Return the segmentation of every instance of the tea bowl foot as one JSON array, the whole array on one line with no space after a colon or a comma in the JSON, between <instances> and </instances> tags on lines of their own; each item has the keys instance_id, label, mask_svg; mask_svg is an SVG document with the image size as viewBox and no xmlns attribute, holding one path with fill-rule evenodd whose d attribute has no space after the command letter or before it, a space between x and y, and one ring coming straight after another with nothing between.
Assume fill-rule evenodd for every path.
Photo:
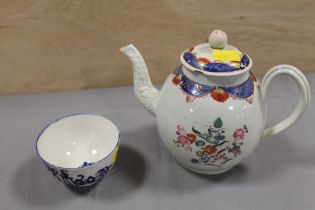
<instances>
[{"instance_id":1,"label":"tea bowl foot","mask_svg":"<svg viewBox=\"0 0 315 210\"><path fill-rule=\"evenodd\" d=\"M185 164L181 163L177 161L181 166L190 171L201 174L210 175L215 175L224 173L228 171L234 167L225 168L221 169L209 170L211 169L200 169L188 166Z\"/></svg>"}]
</instances>

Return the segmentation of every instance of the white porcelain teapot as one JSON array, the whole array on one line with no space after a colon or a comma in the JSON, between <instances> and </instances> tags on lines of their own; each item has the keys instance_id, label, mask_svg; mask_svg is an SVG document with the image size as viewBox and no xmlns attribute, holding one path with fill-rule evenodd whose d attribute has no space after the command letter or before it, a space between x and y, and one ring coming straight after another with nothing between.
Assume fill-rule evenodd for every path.
<instances>
[{"instance_id":1,"label":"white porcelain teapot","mask_svg":"<svg viewBox=\"0 0 315 210\"><path fill-rule=\"evenodd\" d=\"M306 78L301 71L291 65L280 65L272 68L266 73L260 85L250 70L253 63L250 57L233 46L227 44L227 36L223 31L215 30L210 34L208 43L204 43L188 49L183 52L180 57L181 64L169 75L160 91L152 85L147 68L142 56L133 45L126 46L121 49L129 58L133 65L135 94L140 101L157 119L158 130L162 140L167 149L175 158L179 164L192 171L204 174L218 174L227 171L247 157L257 146L261 138L276 134L288 128L303 114L309 103L310 97L310 88ZM288 75L296 81L300 90L300 99L296 108L288 118L272 127L265 128L266 117L265 100L269 85L273 78L281 74Z\"/></svg>"}]
</instances>

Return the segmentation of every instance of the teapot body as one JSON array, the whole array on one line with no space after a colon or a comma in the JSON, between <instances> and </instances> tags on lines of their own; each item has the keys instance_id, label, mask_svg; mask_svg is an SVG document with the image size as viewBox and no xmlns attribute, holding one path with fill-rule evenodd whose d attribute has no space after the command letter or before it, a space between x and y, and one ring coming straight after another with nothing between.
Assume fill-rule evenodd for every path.
<instances>
[{"instance_id":1,"label":"teapot body","mask_svg":"<svg viewBox=\"0 0 315 210\"><path fill-rule=\"evenodd\" d=\"M233 46L227 44L227 36L223 31L213 30L210 35L207 43L200 44L186 50L180 56L181 65L174 70L172 74L168 77L160 91L155 88L150 79L147 67L141 54L132 44L121 48L122 52L128 56L133 66L134 84L134 92L139 100L150 113L157 118L157 124L160 136L166 148L175 158L179 164L192 171L205 174L218 174L227 171L236 165L253 152L261 139L281 132L293 125L304 113L309 104L311 94L307 79L300 70L293 66L284 64L273 67L263 77L261 84L258 83L254 75L250 72L253 63L250 57ZM298 104L293 112L284 120L269 128L265 128L266 117L265 100L269 85L273 79L280 75L288 75L297 83L300 91Z\"/></svg>"},{"instance_id":2,"label":"teapot body","mask_svg":"<svg viewBox=\"0 0 315 210\"><path fill-rule=\"evenodd\" d=\"M252 73L248 73L247 78L240 84L236 84L232 86L215 86L199 84L183 73L181 65L167 78L160 93L159 104L156 113L158 130L162 141L167 149L175 158L179 164L192 171L205 174L216 174L221 173L230 169L252 153L258 144L263 132L265 125L265 106L259 89L259 85L256 79Z\"/></svg>"}]
</instances>

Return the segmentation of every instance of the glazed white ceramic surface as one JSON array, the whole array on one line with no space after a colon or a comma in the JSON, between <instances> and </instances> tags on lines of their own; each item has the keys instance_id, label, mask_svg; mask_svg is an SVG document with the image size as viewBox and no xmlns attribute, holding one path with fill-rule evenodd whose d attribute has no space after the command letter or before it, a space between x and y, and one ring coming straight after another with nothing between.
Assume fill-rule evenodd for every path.
<instances>
[{"instance_id":1,"label":"glazed white ceramic surface","mask_svg":"<svg viewBox=\"0 0 315 210\"><path fill-rule=\"evenodd\" d=\"M136 95L146 108L156 117L159 133L166 148L175 158L179 164L192 171L204 174L216 174L223 173L239 163L254 151L262 138L278 133L288 128L303 114L309 103L310 97L310 90L308 82L301 71L291 65L280 65L272 68L268 71L260 84L251 72L253 63L249 56L242 54L246 56L246 64L241 69L231 72L207 72L202 69L196 69L183 58L186 52L190 53L192 50L185 51L181 56L181 64L175 71L169 75L160 92L153 86L150 80L147 68L141 55L133 45L129 45L121 49L130 59L133 65L134 77L134 86ZM294 112L286 119L270 128L265 128L266 117L265 98L270 83L274 77L284 74L290 76L296 81L300 90L300 100ZM214 36L210 36L210 46L217 46L229 50L234 50L233 46L227 45L227 37L223 31ZM204 49L209 48L208 43L195 46L197 50L201 51L201 55L207 55ZM201 96L196 95L206 92Z\"/></svg>"},{"instance_id":2,"label":"glazed white ceramic surface","mask_svg":"<svg viewBox=\"0 0 315 210\"><path fill-rule=\"evenodd\" d=\"M183 101L183 92L171 83L172 77L170 76L166 81L161 92L161 96L157 110L157 122L159 133L164 144L170 153L174 156L178 163L189 169L199 173L210 174L215 174L223 172L229 169L239 163L251 153L256 147L262 135L265 125L265 111L261 96L257 90L259 85L255 84L254 101L251 105L245 101L229 99L223 104L218 104L218 102L204 98L200 99L195 99L191 104ZM190 160L196 156L196 152L199 148L192 145L192 152L175 146L173 141L179 136L175 133L177 130L177 126L180 125L185 129L187 133L193 133L191 129L193 126L200 131L207 132L208 128L218 116L223 122L223 127L226 128L225 135L228 141L233 141L233 132L244 125L247 125L249 132L242 141L244 142L242 149L242 154L234 158L223 166L219 167L213 166L209 166L205 164L193 164Z\"/></svg>"},{"instance_id":3,"label":"glazed white ceramic surface","mask_svg":"<svg viewBox=\"0 0 315 210\"><path fill-rule=\"evenodd\" d=\"M119 144L119 132L116 126L108 119L101 116L90 114L77 114L62 118L48 125L41 133L38 138L36 146L37 148L37 152L48 168L57 178L66 183L77 186L85 186L93 184L105 175L113 165L115 160Z\"/></svg>"}]
</instances>

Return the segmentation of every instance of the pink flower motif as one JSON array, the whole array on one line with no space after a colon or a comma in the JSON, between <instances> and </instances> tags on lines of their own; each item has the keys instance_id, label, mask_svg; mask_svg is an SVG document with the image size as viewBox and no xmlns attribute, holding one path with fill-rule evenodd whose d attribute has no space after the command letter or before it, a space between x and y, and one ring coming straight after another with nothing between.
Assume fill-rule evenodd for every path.
<instances>
[{"instance_id":1,"label":"pink flower motif","mask_svg":"<svg viewBox=\"0 0 315 210\"><path fill-rule=\"evenodd\" d=\"M185 136L181 135L177 137L177 143L182 144L182 145L189 144L190 143L189 138L188 138Z\"/></svg>"},{"instance_id":2,"label":"pink flower motif","mask_svg":"<svg viewBox=\"0 0 315 210\"><path fill-rule=\"evenodd\" d=\"M177 143L183 145L186 151L192 151L192 147L190 146L191 142L189 138L186 136L181 135L177 137Z\"/></svg>"},{"instance_id":3,"label":"pink flower motif","mask_svg":"<svg viewBox=\"0 0 315 210\"><path fill-rule=\"evenodd\" d=\"M177 129L179 134L185 136L187 135L187 133L183 127L184 126L178 125L177 124Z\"/></svg>"},{"instance_id":4,"label":"pink flower motif","mask_svg":"<svg viewBox=\"0 0 315 210\"><path fill-rule=\"evenodd\" d=\"M244 129L240 128L236 130L235 131L233 135L235 141L236 140L243 140L244 138L244 133L245 133Z\"/></svg>"},{"instance_id":5,"label":"pink flower motif","mask_svg":"<svg viewBox=\"0 0 315 210\"><path fill-rule=\"evenodd\" d=\"M214 160L217 161L223 159L224 159L225 155L226 154L222 153L218 155L213 157Z\"/></svg>"},{"instance_id":6,"label":"pink flower motif","mask_svg":"<svg viewBox=\"0 0 315 210\"><path fill-rule=\"evenodd\" d=\"M183 127L179 125L178 124L177 129L178 136L176 142L176 143L181 145L184 146L185 150L188 151L192 151L192 148L190 144L194 143L196 140L197 139L195 135L190 133L187 133Z\"/></svg>"}]
</instances>

